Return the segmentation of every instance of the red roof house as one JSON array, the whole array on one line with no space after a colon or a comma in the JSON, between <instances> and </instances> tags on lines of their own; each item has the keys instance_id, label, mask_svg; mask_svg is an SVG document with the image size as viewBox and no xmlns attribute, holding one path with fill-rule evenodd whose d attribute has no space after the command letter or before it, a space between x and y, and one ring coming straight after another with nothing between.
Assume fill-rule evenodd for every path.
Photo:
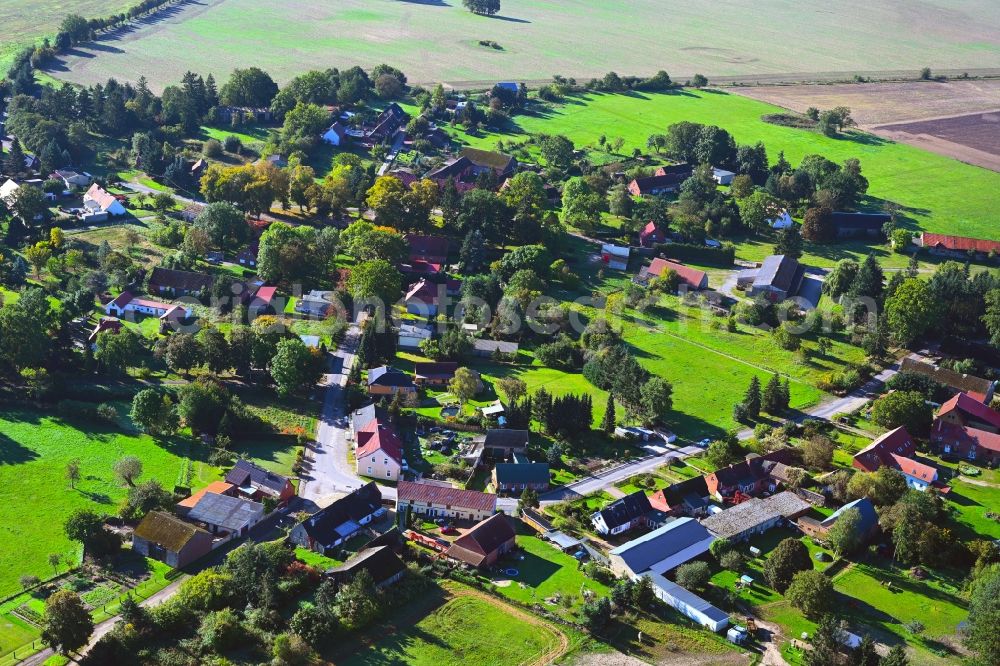
<instances>
[{"instance_id":1,"label":"red roof house","mask_svg":"<svg viewBox=\"0 0 1000 666\"><path fill-rule=\"evenodd\" d=\"M921 245L936 254L941 254L950 256L974 254L982 256L992 253L1000 253L1000 241L989 240L923 232L921 236Z\"/></svg>"},{"instance_id":2,"label":"red roof house","mask_svg":"<svg viewBox=\"0 0 1000 666\"><path fill-rule=\"evenodd\" d=\"M952 456L993 465L1000 463L1000 434L968 427L956 426L937 418L932 429L930 438L943 456Z\"/></svg>"},{"instance_id":3,"label":"red roof house","mask_svg":"<svg viewBox=\"0 0 1000 666\"><path fill-rule=\"evenodd\" d=\"M976 399L965 393L959 393L942 405L937 412L937 420L953 426L973 428L990 432L1000 432L1000 414Z\"/></svg>"},{"instance_id":4,"label":"red roof house","mask_svg":"<svg viewBox=\"0 0 1000 666\"><path fill-rule=\"evenodd\" d=\"M901 426L873 440L871 444L854 455L852 465L856 468L868 472L874 472L882 467L889 467L897 470L903 474L909 486L922 491L937 481L937 469L916 459L916 449L912 438L905 427Z\"/></svg>"},{"instance_id":5,"label":"red roof house","mask_svg":"<svg viewBox=\"0 0 1000 666\"><path fill-rule=\"evenodd\" d=\"M655 277L660 277L668 270L674 271L680 279L680 283L686 285L689 289L702 290L708 288L708 276L705 272L679 263L660 258L654 258L650 265L642 269L639 275L641 281L646 282Z\"/></svg>"},{"instance_id":6,"label":"red roof house","mask_svg":"<svg viewBox=\"0 0 1000 666\"><path fill-rule=\"evenodd\" d=\"M666 239L666 233L658 227L655 222L651 221L638 233L641 247L652 247L657 244L664 243Z\"/></svg>"}]
</instances>

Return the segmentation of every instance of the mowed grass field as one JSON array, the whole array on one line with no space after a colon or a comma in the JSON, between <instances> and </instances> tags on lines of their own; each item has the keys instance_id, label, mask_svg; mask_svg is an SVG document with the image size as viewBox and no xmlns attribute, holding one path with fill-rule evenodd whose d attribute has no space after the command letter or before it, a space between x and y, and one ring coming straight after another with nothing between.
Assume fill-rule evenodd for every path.
<instances>
[{"instance_id":1,"label":"mowed grass field","mask_svg":"<svg viewBox=\"0 0 1000 666\"><path fill-rule=\"evenodd\" d=\"M396 625L373 644L358 651L350 658L336 662L349 666L379 664L407 664L411 666L463 666L470 664L505 666L519 666L523 664L546 663L542 656L560 651L561 634L549 625L512 609L505 604L456 588L458 594L410 626Z\"/></svg>"},{"instance_id":2,"label":"mowed grass field","mask_svg":"<svg viewBox=\"0 0 1000 666\"><path fill-rule=\"evenodd\" d=\"M992 0L954 0L945 7L933 0L844 0L833 12L820 0L807 0L791 5L783 0L738 0L734 2L633 0L625 4L595 0L503 0L500 15L491 18L473 15L457 0L350 0L277 3L267 0L207 0L189 3L183 10L139 24L138 29L67 58L53 73L73 81L92 83L112 77L133 81L144 74L155 89L174 82L188 69L222 77L235 67L261 66L283 82L307 69L370 67L385 61L401 68L416 82L478 82L512 78L528 80L547 79L556 73L585 79L612 70L630 74L649 74L661 69L686 77L698 72L719 75L915 70L929 64L937 68L1000 67L1000 11ZM479 45L480 40L496 41L502 49Z\"/></svg>"},{"instance_id":3,"label":"mowed grass field","mask_svg":"<svg viewBox=\"0 0 1000 666\"><path fill-rule=\"evenodd\" d=\"M114 478L113 464L124 455L136 455L143 463L142 480L156 478L169 490L179 481L187 463L186 452L158 442L147 436L128 436L87 423L79 427L32 411L0 410L0 597L16 592L20 575L33 574L46 579L54 574L46 559L51 554L58 554L75 563L80 558L79 546L66 538L63 532L64 519L76 508L87 508L103 513L116 513L127 492ZM194 460L191 485L198 488L218 477L220 470ZM67 462L79 458L82 479L71 489L65 477Z\"/></svg>"},{"instance_id":4,"label":"mowed grass field","mask_svg":"<svg viewBox=\"0 0 1000 666\"><path fill-rule=\"evenodd\" d=\"M74 2L66 2L62 0L0 0L0 26L3 26L0 41L0 64L5 72L9 60L19 49L47 35L54 35L64 17L72 12L88 17L102 17L124 11L136 2L128 0L78 0Z\"/></svg>"},{"instance_id":5,"label":"mowed grass field","mask_svg":"<svg viewBox=\"0 0 1000 666\"><path fill-rule=\"evenodd\" d=\"M673 94L591 94L574 97L537 116L517 116L507 134L484 133L474 137L458 131L453 136L475 147L495 149L498 138L508 140L524 133L564 134L579 147L597 149L601 134L612 140L620 136L625 142L620 154L629 156L635 146L645 150L649 135L663 132L672 123L687 121L718 125L728 130L739 143L765 142L772 163L781 150L794 166L807 154L820 154L838 163L850 158L858 158L870 183L868 204L877 208L886 200L900 204L909 226L929 231L985 238L1000 238L996 225L995 210L1000 190L1000 174L866 133L852 132L835 139L816 132L763 123L761 115L780 111L779 107L720 91L687 89ZM826 249L831 264L843 256L838 243ZM758 251L769 255L770 244Z\"/></svg>"}]
</instances>

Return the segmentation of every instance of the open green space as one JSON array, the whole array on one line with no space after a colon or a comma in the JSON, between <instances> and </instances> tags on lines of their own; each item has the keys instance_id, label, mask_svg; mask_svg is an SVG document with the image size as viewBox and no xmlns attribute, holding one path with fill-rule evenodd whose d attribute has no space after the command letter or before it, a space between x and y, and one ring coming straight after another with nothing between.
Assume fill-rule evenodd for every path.
<instances>
[{"instance_id":1,"label":"open green space","mask_svg":"<svg viewBox=\"0 0 1000 666\"><path fill-rule=\"evenodd\" d=\"M413 82L485 82L507 77L530 80L546 79L557 72L583 80L614 69L623 74L650 74L666 66L674 74L688 76L700 71L710 76L794 72L845 72L900 69L920 70L932 49L936 68L1000 67L997 51L1000 23L988 0L954 0L945 10L925 2L920 11L901 13L891 0L847 0L837 13L823 13L814 2L791 6L778 0L723 5L708 2L672 3L667 17L657 0L632 0L624 13L619 5L592 0L543 2L536 0L505 0L498 17L475 16L457 2L395 2L391 0L345 0L331 4L314 0L277 4L263 0L228 0L191 6L141 25L121 38L65 59L70 72L57 72L58 76L91 83L111 77L133 81L144 73L154 87L177 82L186 70L223 74L254 63L284 81L308 68L373 66L386 61L402 69ZM776 25L795 39L759 39ZM480 39L498 42L500 49L479 44ZM842 16L864 16L866 20L844 21ZM657 28L669 26L669 40ZM58 7L54 0L45 0L40 4Z\"/></svg>"},{"instance_id":2,"label":"open green space","mask_svg":"<svg viewBox=\"0 0 1000 666\"><path fill-rule=\"evenodd\" d=\"M556 647L559 643L555 632L546 625L526 621L520 616L507 612L504 606L476 596L463 595L450 599L411 626L397 626L395 631L381 636L377 642L340 663L347 665L394 664L408 664L414 666L463 666L467 664L519 664L532 663Z\"/></svg>"},{"instance_id":3,"label":"open green space","mask_svg":"<svg viewBox=\"0 0 1000 666\"><path fill-rule=\"evenodd\" d=\"M123 455L136 455L143 463L143 479L155 478L169 489L185 478L188 461L192 464L191 486L200 487L219 476L219 470L204 462L207 451L179 440L157 441L150 437L125 435L95 423L73 424L29 410L2 410L0 414L0 597L17 591L19 577L28 573L47 579L55 573L48 563L49 554L58 554L74 564L79 560L79 547L63 535L63 521L76 508L87 508L103 513L115 513L127 490L115 480L112 467ZM72 489L64 476L67 462L80 459L81 479Z\"/></svg>"},{"instance_id":4,"label":"open green space","mask_svg":"<svg viewBox=\"0 0 1000 666\"><path fill-rule=\"evenodd\" d=\"M763 114L780 112L780 108L726 92L686 90L670 94L590 94L571 97L566 103L549 106L542 114L516 117L507 134L481 133L477 137L455 132L455 137L476 147L494 149L498 139L510 139L526 133L564 134L579 147L597 151L599 136L625 139L621 155L630 155L634 147L645 149L648 136L663 132L670 124L684 120L717 125L728 130L739 143L764 142L772 162L781 150L793 165L807 154L820 154L836 162L857 157L870 184L868 203L877 208L883 201L895 201L903 207L904 221L910 226L936 232L987 238L995 236L991 213L1000 184L1000 174L915 148L859 132L849 132L838 138L829 138L817 132L769 124L760 119ZM844 256L844 246L836 244L810 247L804 262L830 265ZM771 253L771 243L754 243L740 248L740 256L755 260ZM867 253L866 247L849 243L855 254ZM884 247L878 253L889 256Z\"/></svg>"}]
</instances>

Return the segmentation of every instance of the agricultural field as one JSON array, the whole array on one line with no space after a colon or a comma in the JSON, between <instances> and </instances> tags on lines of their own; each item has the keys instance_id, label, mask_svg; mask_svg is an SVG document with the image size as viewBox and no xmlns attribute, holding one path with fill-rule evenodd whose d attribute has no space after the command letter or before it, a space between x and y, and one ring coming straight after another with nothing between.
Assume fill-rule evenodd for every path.
<instances>
[{"instance_id":1,"label":"agricultural field","mask_svg":"<svg viewBox=\"0 0 1000 666\"><path fill-rule=\"evenodd\" d=\"M779 0L719 4L705 1L669 4L648 0L630 1L626 12L617 4L586 0L552 2L504 0L500 15L491 18L473 15L456 2L400 2L393 0L344 0L333 4L309 0L288 5L261 0L213 0L191 3L139 22L136 27L75 51L50 70L55 76L79 83L94 83L111 77L133 81L144 74L156 90L179 79L189 69L222 76L236 67L259 65L283 82L309 68L373 66L385 61L404 70L413 82L483 83L513 77L522 80L548 79L554 72L584 80L612 69L629 74L650 74L661 68L685 78L699 72L712 76L782 76L789 80L820 79L833 73L920 69L933 48L935 68L1000 68L1000 13L990 0L957 0L945 8L927 0L901 5L890 0L847 0L834 14L815 0L797 4L793 10Z\"/></svg>"},{"instance_id":2,"label":"agricultural field","mask_svg":"<svg viewBox=\"0 0 1000 666\"><path fill-rule=\"evenodd\" d=\"M903 223L913 229L985 238L995 237L993 214L996 191L1000 191L1000 174L860 131L850 131L838 138L829 138L817 132L762 122L761 115L780 112L781 108L720 90L686 90L665 94L587 94L571 97L564 103L551 105L535 115L517 116L504 133L452 134L470 146L494 150L498 140L518 142L525 134L562 134L573 140L577 147L589 150L592 161L622 158L638 146L645 151L649 135L663 132L670 124L684 120L717 125L728 130L739 143L764 142L772 162L781 150L793 165L809 154L820 154L836 162L858 157L870 185L865 205L878 210L886 200L901 204ZM842 257L868 253L860 244L809 246L802 262L812 265L831 266ZM597 147L602 134L610 140L620 137L625 141L618 156L609 156ZM757 243L751 252L738 251L740 258L755 259L770 253L771 243ZM883 247L878 254L892 257ZM905 257L898 255L900 264L905 266Z\"/></svg>"},{"instance_id":3,"label":"agricultural field","mask_svg":"<svg viewBox=\"0 0 1000 666\"><path fill-rule=\"evenodd\" d=\"M64 17L71 12L80 14L86 17L102 17L123 11L135 3L129 0L82 0L72 3L66 3L55 0L0 0L0 23L3 27L3 39L0 43L0 64L6 72L8 60L22 47L46 36L54 35Z\"/></svg>"},{"instance_id":4,"label":"agricultural field","mask_svg":"<svg viewBox=\"0 0 1000 666\"><path fill-rule=\"evenodd\" d=\"M125 455L137 455L144 463L143 479L156 478L168 489L186 479L188 460L192 463L191 486L199 487L219 477L220 472L196 456L189 459L186 444L178 441L158 442L147 436L124 435L99 425L87 424L84 429L50 416L42 416L36 412L4 410L0 414L0 564L0 597L18 590L18 578L26 573L48 579L54 572L48 561L49 554L58 554L74 564L79 559L79 547L64 536L62 526L67 515L77 508L90 508L99 512L116 513L118 503L126 496L126 489L115 481L112 468L116 460ZM65 479L65 464L78 457L81 462L81 480L73 490Z\"/></svg>"}]
</instances>

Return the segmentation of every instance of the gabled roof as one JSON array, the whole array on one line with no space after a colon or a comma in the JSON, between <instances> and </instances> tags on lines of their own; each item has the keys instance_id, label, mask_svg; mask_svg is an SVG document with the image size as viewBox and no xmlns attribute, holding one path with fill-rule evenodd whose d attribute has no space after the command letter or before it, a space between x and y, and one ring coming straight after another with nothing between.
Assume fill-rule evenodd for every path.
<instances>
[{"instance_id":1,"label":"gabled roof","mask_svg":"<svg viewBox=\"0 0 1000 666\"><path fill-rule=\"evenodd\" d=\"M686 177L690 176L693 172L693 167L691 164L684 162L658 166L654 174L658 176L667 175L682 175Z\"/></svg>"},{"instance_id":2,"label":"gabled roof","mask_svg":"<svg viewBox=\"0 0 1000 666\"><path fill-rule=\"evenodd\" d=\"M943 404L936 415L940 417L954 410L957 410L975 419L983 422L1000 429L1000 414L990 408L981 402L964 393L959 393Z\"/></svg>"},{"instance_id":3,"label":"gabled roof","mask_svg":"<svg viewBox=\"0 0 1000 666\"><path fill-rule=\"evenodd\" d=\"M496 511L496 495L471 490L467 490L416 482L400 481L397 487L397 493L398 501L413 502L423 502L447 505L453 508L464 508L479 511Z\"/></svg>"},{"instance_id":4,"label":"gabled roof","mask_svg":"<svg viewBox=\"0 0 1000 666\"><path fill-rule=\"evenodd\" d=\"M414 376L426 378L452 378L460 365L456 362L416 362L414 365Z\"/></svg>"},{"instance_id":5,"label":"gabled roof","mask_svg":"<svg viewBox=\"0 0 1000 666\"><path fill-rule=\"evenodd\" d=\"M811 505L803 499L791 491L783 491L762 500L771 508L786 518L791 518L802 514L810 510Z\"/></svg>"},{"instance_id":6,"label":"gabled roof","mask_svg":"<svg viewBox=\"0 0 1000 666\"><path fill-rule=\"evenodd\" d=\"M950 424L942 420L936 420L933 429L933 437L953 441L966 447L975 447L995 452L1000 454L1000 434L985 431L970 427L963 427Z\"/></svg>"},{"instance_id":7,"label":"gabled roof","mask_svg":"<svg viewBox=\"0 0 1000 666\"><path fill-rule=\"evenodd\" d=\"M983 403L993 387L993 381L972 375L957 372L947 368L937 366L910 358L906 356L901 363L900 372L908 372L920 374L931 378L939 383L961 392L968 393Z\"/></svg>"},{"instance_id":8,"label":"gabled roof","mask_svg":"<svg viewBox=\"0 0 1000 666\"><path fill-rule=\"evenodd\" d=\"M105 211L107 210L118 201L114 196L105 190L96 183L93 183L88 190L85 196L89 199L94 201L99 205L101 209Z\"/></svg>"},{"instance_id":9,"label":"gabled roof","mask_svg":"<svg viewBox=\"0 0 1000 666\"><path fill-rule=\"evenodd\" d=\"M499 173L505 173L511 169L516 165L516 159L512 156L496 152L467 147L459 153L460 158L465 158L473 164L480 167L488 167Z\"/></svg>"},{"instance_id":10,"label":"gabled roof","mask_svg":"<svg viewBox=\"0 0 1000 666\"><path fill-rule=\"evenodd\" d=\"M210 288L214 280L211 275L201 273L156 267L152 272L149 280L150 284L176 290L197 291Z\"/></svg>"},{"instance_id":11,"label":"gabled roof","mask_svg":"<svg viewBox=\"0 0 1000 666\"><path fill-rule=\"evenodd\" d=\"M633 573L639 574L683 551L693 546L709 541L705 546L706 551L712 536L705 527L692 518L682 518L671 522L651 532L612 549L609 553L620 557Z\"/></svg>"},{"instance_id":12,"label":"gabled roof","mask_svg":"<svg viewBox=\"0 0 1000 666\"><path fill-rule=\"evenodd\" d=\"M229 531L238 531L245 527L257 516L263 515L263 504L240 498L210 493L205 493L187 515L190 520L220 527Z\"/></svg>"},{"instance_id":13,"label":"gabled roof","mask_svg":"<svg viewBox=\"0 0 1000 666\"><path fill-rule=\"evenodd\" d=\"M707 274L703 271L675 262L657 257L653 259L650 265L646 270L647 274L660 277L668 270L672 270L677 274L681 281L693 287L697 288L701 286Z\"/></svg>"},{"instance_id":14,"label":"gabled roof","mask_svg":"<svg viewBox=\"0 0 1000 666\"><path fill-rule=\"evenodd\" d=\"M859 530L862 534L868 531L878 523L878 516L872 503L869 499L865 497L853 501L842 506L820 523L823 527L830 528L847 510L857 510L860 516Z\"/></svg>"},{"instance_id":15,"label":"gabled roof","mask_svg":"<svg viewBox=\"0 0 1000 666\"><path fill-rule=\"evenodd\" d=\"M378 546L363 549L355 556L343 564L327 571L328 575L351 577L359 571L363 569L370 573L375 584L380 584L392 578L405 570L405 565L389 546Z\"/></svg>"},{"instance_id":16,"label":"gabled roof","mask_svg":"<svg viewBox=\"0 0 1000 666\"><path fill-rule=\"evenodd\" d=\"M486 433L484 443L485 448L502 448L523 449L528 445L529 437L529 431L516 429L489 429Z\"/></svg>"},{"instance_id":17,"label":"gabled roof","mask_svg":"<svg viewBox=\"0 0 1000 666\"><path fill-rule=\"evenodd\" d=\"M499 463L495 465L495 474L497 482L503 484L523 484L548 483L550 473L548 463Z\"/></svg>"},{"instance_id":18,"label":"gabled roof","mask_svg":"<svg viewBox=\"0 0 1000 666\"><path fill-rule=\"evenodd\" d=\"M381 509L381 494L375 482L369 482L360 488L341 498L307 518L302 523L303 530L313 539L324 545L329 545L345 535L336 531L347 523L357 523Z\"/></svg>"},{"instance_id":19,"label":"gabled roof","mask_svg":"<svg viewBox=\"0 0 1000 666\"><path fill-rule=\"evenodd\" d=\"M933 247L956 251L971 251L983 253L1000 252L1000 241L980 239L950 235L938 234L923 232L921 236L921 244L925 247Z\"/></svg>"},{"instance_id":20,"label":"gabled roof","mask_svg":"<svg viewBox=\"0 0 1000 666\"><path fill-rule=\"evenodd\" d=\"M134 530L134 535L149 542L158 544L170 552L180 552L187 543L199 533L211 538L210 534L204 530L173 515L162 511L155 510L148 513Z\"/></svg>"},{"instance_id":21,"label":"gabled roof","mask_svg":"<svg viewBox=\"0 0 1000 666\"><path fill-rule=\"evenodd\" d=\"M358 447L356 453L358 459L368 456L380 451L400 465L402 465L403 453L402 441L390 425L384 424L375 419L358 431L357 436Z\"/></svg>"},{"instance_id":22,"label":"gabled roof","mask_svg":"<svg viewBox=\"0 0 1000 666\"><path fill-rule=\"evenodd\" d=\"M265 469L248 460L240 459L226 475L225 480L239 487L244 487L249 484L256 488L260 488L272 491L273 494L281 494L290 480L286 477Z\"/></svg>"},{"instance_id":23,"label":"gabled roof","mask_svg":"<svg viewBox=\"0 0 1000 666\"><path fill-rule=\"evenodd\" d=\"M416 234L406 234L404 237L410 248L410 257L420 257L443 258L447 257L450 243L448 238L443 236Z\"/></svg>"},{"instance_id":24,"label":"gabled roof","mask_svg":"<svg viewBox=\"0 0 1000 666\"><path fill-rule=\"evenodd\" d=\"M491 352L498 351L507 354L513 354L518 352L519 346L517 342L502 341L496 340L490 340L477 338L473 342L473 348L478 351L486 351Z\"/></svg>"},{"instance_id":25,"label":"gabled roof","mask_svg":"<svg viewBox=\"0 0 1000 666\"><path fill-rule=\"evenodd\" d=\"M895 454L890 454L895 463L895 467L907 476L921 480L930 483L934 481L937 473L935 468L911 458L902 456Z\"/></svg>"},{"instance_id":26,"label":"gabled roof","mask_svg":"<svg viewBox=\"0 0 1000 666\"><path fill-rule=\"evenodd\" d=\"M455 540L447 552L448 556L474 566L480 566L487 558L491 554L517 535L505 514L497 513L479 523L464 535Z\"/></svg>"},{"instance_id":27,"label":"gabled roof","mask_svg":"<svg viewBox=\"0 0 1000 666\"><path fill-rule=\"evenodd\" d=\"M710 495L704 476L696 476L673 484L652 494L649 499L652 507L661 511L668 511L684 502L688 498L704 499Z\"/></svg>"},{"instance_id":28,"label":"gabled roof","mask_svg":"<svg viewBox=\"0 0 1000 666\"><path fill-rule=\"evenodd\" d=\"M794 452L791 448L784 448L766 454L762 456L754 456L741 462L717 470L713 473L720 487L730 487L754 483L769 476L768 469L765 469L765 462L781 462L786 464L791 462Z\"/></svg>"},{"instance_id":29,"label":"gabled roof","mask_svg":"<svg viewBox=\"0 0 1000 666\"><path fill-rule=\"evenodd\" d=\"M677 187L690 176L690 172L680 174L669 174L636 178L629 185L635 184L641 194L655 190L673 187Z\"/></svg>"},{"instance_id":30,"label":"gabled roof","mask_svg":"<svg viewBox=\"0 0 1000 666\"><path fill-rule=\"evenodd\" d=\"M883 466L897 468L894 455L909 458L915 454L915 447L912 438L903 425L876 438L870 445L859 451L853 456L854 466L869 472L873 472Z\"/></svg>"},{"instance_id":31,"label":"gabled roof","mask_svg":"<svg viewBox=\"0 0 1000 666\"><path fill-rule=\"evenodd\" d=\"M639 490L614 501L598 511L595 515L600 515L609 530L616 528L649 513L652 509L649 500L643 491Z\"/></svg>"},{"instance_id":32,"label":"gabled roof","mask_svg":"<svg viewBox=\"0 0 1000 666\"><path fill-rule=\"evenodd\" d=\"M414 301L419 303L428 305L437 304L439 297L439 293L438 285L422 279L409 286L410 287L404 298L404 302Z\"/></svg>"},{"instance_id":33,"label":"gabled roof","mask_svg":"<svg viewBox=\"0 0 1000 666\"><path fill-rule=\"evenodd\" d=\"M216 481L177 503L178 507L190 508L194 507L206 493L221 494L227 494L235 488L232 484L221 481Z\"/></svg>"},{"instance_id":34,"label":"gabled roof","mask_svg":"<svg viewBox=\"0 0 1000 666\"><path fill-rule=\"evenodd\" d=\"M839 230L852 230L875 231L881 233L883 227L885 223L891 220L891 216L883 213L850 212L838 211L832 213L832 221L834 226Z\"/></svg>"},{"instance_id":35,"label":"gabled roof","mask_svg":"<svg viewBox=\"0 0 1000 666\"><path fill-rule=\"evenodd\" d=\"M411 377L407 374L390 366L382 366L368 370L368 386L375 385L397 387L413 387L414 385Z\"/></svg>"},{"instance_id":36,"label":"gabled roof","mask_svg":"<svg viewBox=\"0 0 1000 666\"><path fill-rule=\"evenodd\" d=\"M388 412L384 408L377 406L374 402L358 409L351 415L353 431L356 433L372 421L377 419L383 421L388 420Z\"/></svg>"},{"instance_id":37,"label":"gabled roof","mask_svg":"<svg viewBox=\"0 0 1000 666\"><path fill-rule=\"evenodd\" d=\"M775 520L783 515L762 499L752 498L708 517L702 520L702 525L719 538L729 538L737 536L748 530L765 524Z\"/></svg>"},{"instance_id":38,"label":"gabled roof","mask_svg":"<svg viewBox=\"0 0 1000 666\"><path fill-rule=\"evenodd\" d=\"M796 280L800 266L798 261L791 256L783 255L771 255L764 260L753 282L754 286L771 286L786 291L790 290Z\"/></svg>"}]
</instances>

